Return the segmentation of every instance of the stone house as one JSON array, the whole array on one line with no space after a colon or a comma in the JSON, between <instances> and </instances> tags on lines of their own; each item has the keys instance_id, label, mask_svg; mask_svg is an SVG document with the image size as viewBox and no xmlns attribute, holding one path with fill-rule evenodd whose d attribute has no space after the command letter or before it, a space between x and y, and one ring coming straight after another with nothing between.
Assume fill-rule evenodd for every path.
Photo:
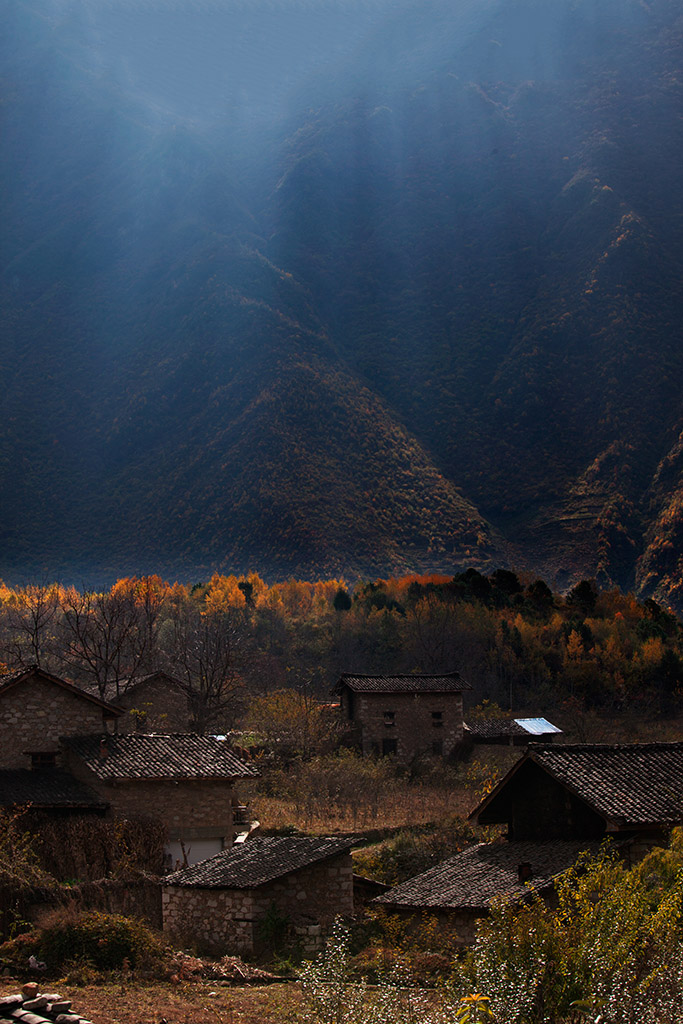
<instances>
[{"instance_id":1,"label":"stone house","mask_svg":"<svg viewBox=\"0 0 683 1024\"><path fill-rule=\"evenodd\" d=\"M554 880L571 866L582 851L596 852L607 837L615 841L620 855L632 863L642 858L653 846L667 843L672 827L683 824L683 742L622 745L532 745L469 817L479 825L506 825L507 839L490 844L480 844L461 852L373 901L403 916L432 912L465 942L473 940L477 919L487 914L492 900L501 896L522 900L531 886L544 897L551 898Z\"/></svg>"},{"instance_id":2,"label":"stone house","mask_svg":"<svg viewBox=\"0 0 683 1024\"><path fill-rule=\"evenodd\" d=\"M156 732L167 734L191 731L191 713L187 693L180 681L164 672L159 671L127 682L119 696L112 698L111 703L123 712L117 723L117 732L122 733L138 732L146 734Z\"/></svg>"},{"instance_id":3,"label":"stone house","mask_svg":"<svg viewBox=\"0 0 683 1024\"><path fill-rule=\"evenodd\" d=\"M101 735L113 730L122 713L120 709L35 666L30 668L0 677L0 767L11 769L57 767L60 762L60 737L68 734L97 733Z\"/></svg>"},{"instance_id":4,"label":"stone house","mask_svg":"<svg viewBox=\"0 0 683 1024\"><path fill-rule=\"evenodd\" d=\"M434 675L369 675L343 674L332 692L339 696L341 714L353 741L364 755L396 756L399 761L406 762L421 754L443 757L449 756L463 739L463 692L471 688L457 672Z\"/></svg>"},{"instance_id":5,"label":"stone house","mask_svg":"<svg viewBox=\"0 0 683 1024\"><path fill-rule=\"evenodd\" d=\"M299 837L257 837L164 878L162 896L163 928L174 940L195 945L210 954L253 953L268 941L267 931L278 924L288 928L291 937L299 941L305 951L312 952L320 946L323 937L337 916L350 917L353 913L353 871L350 850L355 841L351 838Z\"/></svg>"},{"instance_id":6,"label":"stone house","mask_svg":"<svg viewBox=\"0 0 683 1024\"><path fill-rule=\"evenodd\" d=\"M156 818L165 825L167 837L166 853L169 866L192 864L231 846L235 834L234 809L236 802L234 787L238 779L256 776L257 771L234 754L226 742L215 738L193 734L148 735L132 733L125 735L96 735L64 737L62 743L66 767L73 776L92 790L109 806L111 816L120 819Z\"/></svg>"}]
</instances>

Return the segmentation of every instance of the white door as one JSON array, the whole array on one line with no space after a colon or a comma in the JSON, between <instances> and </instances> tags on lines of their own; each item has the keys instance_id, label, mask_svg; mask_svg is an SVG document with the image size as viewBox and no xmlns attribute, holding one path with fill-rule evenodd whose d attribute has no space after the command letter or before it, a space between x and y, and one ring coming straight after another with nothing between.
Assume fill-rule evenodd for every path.
<instances>
[{"instance_id":1,"label":"white door","mask_svg":"<svg viewBox=\"0 0 683 1024\"><path fill-rule=\"evenodd\" d=\"M223 850L223 840L221 836L216 838L190 839L173 841L166 844L165 850L167 862L171 871L177 870L187 865L191 865L211 857Z\"/></svg>"}]
</instances>

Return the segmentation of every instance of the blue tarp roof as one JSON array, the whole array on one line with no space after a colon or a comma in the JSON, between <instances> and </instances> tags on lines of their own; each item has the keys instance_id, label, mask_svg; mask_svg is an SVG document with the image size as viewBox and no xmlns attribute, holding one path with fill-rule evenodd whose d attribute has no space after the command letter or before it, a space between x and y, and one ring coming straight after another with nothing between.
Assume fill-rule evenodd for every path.
<instances>
[{"instance_id":1,"label":"blue tarp roof","mask_svg":"<svg viewBox=\"0 0 683 1024\"><path fill-rule=\"evenodd\" d=\"M513 720L527 732L533 735L561 734L562 730L553 725L544 718L524 718Z\"/></svg>"}]
</instances>

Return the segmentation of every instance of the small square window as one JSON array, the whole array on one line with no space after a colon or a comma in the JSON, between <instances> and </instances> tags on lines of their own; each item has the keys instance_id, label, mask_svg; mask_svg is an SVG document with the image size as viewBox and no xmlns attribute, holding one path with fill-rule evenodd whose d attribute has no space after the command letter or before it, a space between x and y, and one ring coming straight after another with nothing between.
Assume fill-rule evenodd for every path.
<instances>
[{"instance_id":1,"label":"small square window","mask_svg":"<svg viewBox=\"0 0 683 1024\"><path fill-rule=\"evenodd\" d=\"M384 711L384 726L391 727L395 725L395 711Z\"/></svg>"},{"instance_id":2,"label":"small square window","mask_svg":"<svg viewBox=\"0 0 683 1024\"><path fill-rule=\"evenodd\" d=\"M31 765L32 769L52 768L56 768L56 752L31 752Z\"/></svg>"},{"instance_id":3,"label":"small square window","mask_svg":"<svg viewBox=\"0 0 683 1024\"><path fill-rule=\"evenodd\" d=\"M443 726L443 713L440 711L432 711L432 723L433 727L438 728Z\"/></svg>"}]
</instances>

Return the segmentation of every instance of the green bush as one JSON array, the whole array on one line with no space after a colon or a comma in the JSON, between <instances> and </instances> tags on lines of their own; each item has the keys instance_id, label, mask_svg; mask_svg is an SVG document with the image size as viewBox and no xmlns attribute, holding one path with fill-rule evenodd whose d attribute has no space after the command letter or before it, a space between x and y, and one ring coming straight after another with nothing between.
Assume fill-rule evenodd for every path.
<instances>
[{"instance_id":1,"label":"green bush","mask_svg":"<svg viewBox=\"0 0 683 1024\"><path fill-rule=\"evenodd\" d=\"M0 945L0 961L10 967L24 968L30 954L45 963L49 975L60 975L72 964L88 965L100 970L116 970L127 965L131 968L150 968L162 961L163 949L160 941L144 923L136 919L93 911L80 913L71 906L51 912L41 927Z\"/></svg>"}]
</instances>

